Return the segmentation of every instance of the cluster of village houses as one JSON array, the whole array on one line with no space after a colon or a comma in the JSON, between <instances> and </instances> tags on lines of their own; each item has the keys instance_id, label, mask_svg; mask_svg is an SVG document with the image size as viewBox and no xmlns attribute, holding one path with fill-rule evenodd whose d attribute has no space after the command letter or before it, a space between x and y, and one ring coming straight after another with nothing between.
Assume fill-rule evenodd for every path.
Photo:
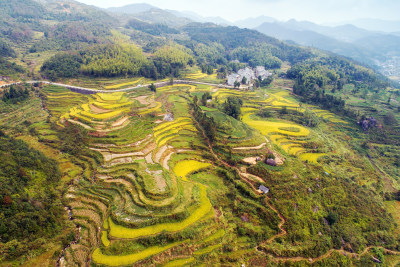
<instances>
[{"instance_id":1,"label":"cluster of village houses","mask_svg":"<svg viewBox=\"0 0 400 267\"><path fill-rule=\"evenodd\" d=\"M242 82L244 76L246 79L246 83L247 85L251 85L253 80L258 79L261 75L261 80L263 80L267 78L273 74L271 73L265 69L266 68L262 66L258 66L254 69L250 68L252 67L247 67L243 69L241 69L236 73L232 73L227 76L227 84L230 86L234 86L235 82Z\"/></svg>"}]
</instances>

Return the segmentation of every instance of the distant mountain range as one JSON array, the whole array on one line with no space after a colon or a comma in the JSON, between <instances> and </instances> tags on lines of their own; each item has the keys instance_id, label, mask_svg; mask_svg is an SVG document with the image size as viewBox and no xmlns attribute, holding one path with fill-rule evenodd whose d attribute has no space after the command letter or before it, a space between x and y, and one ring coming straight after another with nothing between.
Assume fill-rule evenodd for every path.
<instances>
[{"instance_id":1,"label":"distant mountain range","mask_svg":"<svg viewBox=\"0 0 400 267\"><path fill-rule=\"evenodd\" d=\"M320 25L309 21L298 21L293 19L285 22L279 21L274 18L266 16L261 16L239 20L235 22L231 22L220 17L205 17L191 11L186 11L166 10L147 4L133 4L121 7L108 8L107 11L114 13L121 13L128 14L134 18L145 22L152 23L165 24L171 27L180 27L192 22L209 22L225 26L229 26L233 25L242 28L254 29L269 36L292 43L313 47L346 56L380 69L385 68L385 62L390 61L391 67L393 57L400 57L400 21L388 21L373 19L364 19L356 20L339 25L333 26Z\"/></svg>"},{"instance_id":2,"label":"distant mountain range","mask_svg":"<svg viewBox=\"0 0 400 267\"><path fill-rule=\"evenodd\" d=\"M358 19L356 20L348 21L344 23L341 23L338 25L343 24L351 24L360 28L362 28L371 31L379 31L389 33L395 32L399 32L400 30L400 20L398 21L392 21L377 19Z\"/></svg>"},{"instance_id":3,"label":"distant mountain range","mask_svg":"<svg viewBox=\"0 0 400 267\"><path fill-rule=\"evenodd\" d=\"M233 25L232 23L220 17L205 17L191 11L186 11L166 10L144 3L139 4L132 4L120 7L114 7L106 9L108 11L114 13L128 14L135 15L136 18L144 20L148 22L164 23L170 26L174 26L179 25L186 24L190 22L209 22L214 23L220 25Z\"/></svg>"}]
</instances>

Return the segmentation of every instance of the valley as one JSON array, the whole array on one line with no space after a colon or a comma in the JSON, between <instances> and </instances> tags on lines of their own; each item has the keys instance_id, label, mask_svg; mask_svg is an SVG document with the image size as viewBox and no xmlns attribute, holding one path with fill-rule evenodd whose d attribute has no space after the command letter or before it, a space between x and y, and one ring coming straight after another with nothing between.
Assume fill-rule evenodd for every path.
<instances>
[{"instance_id":1,"label":"valley","mask_svg":"<svg viewBox=\"0 0 400 267\"><path fill-rule=\"evenodd\" d=\"M370 67L334 53L281 40L245 27L267 20L264 29L277 31L285 25L265 17L239 21L243 28L221 25L228 22L218 17L201 17L191 13L157 8L145 3L119 8L103 9L70 0L17 0L1 2L0 23L0 266L278 266L398 266L400 262L399 208L400 194L400 91L397 85ZM342 43L367 38L361 45L365 47L379 45L379 40L365 31L348 27L336 27L334 36L326 37L310 34L327 46L371 62L380 54L372 54ZM291 21L287 24L313 27L321 35L331 33L332 28ZM387 45L388 67L395 67L391 43ZM384 75L399 76L393 71Z\"/></svg>"},{"instance_id":2,"label":"valley","mask_svg":"<svg viewBox=\"0 0 400 267\"><path fill-rule=\"evenodd\" d=\"M332 257L348 257L343 249L314 252L302 258L309 244L285 245L278 249L276 241L293 235L292 217L286 207L305 200L285 197L287 183L300 186L313 206L315 216L324 216L323 206L324 201L320 197L341 174L340 168L357 169L356 184L378 184L379 173L372 177L370 168L367 181L360 168L365 162L345 145L350 139L334 130L344 127L353 128L348 122L315 106L300 104L288 88L289 81L277 79L270 88L255 91L226 89L217 85L191 84L177 84L158 87L154 94L145 87L84 92L91 94L74 93L58 85L37 82L44 94L43 103L50 117L47 123L40 122L32 125L29 131L38 133L33 139L24 134L18 138L30 143L47 155L60 141L52 128L72 128L87 136L89 153L98 154L94 158L83 153L67 159L64 165L76 167L61 170L76 173L69 181L63 199L64 205L72 210L72 223L76 225L78 239L68 246L58 262L59 266L81 266L87 263L111 266L162 264L167 265L233 260L248 264L259 261L267 255L272 262L323 262ZM207 116L214 118L218 126L216 140L211 144L201 125L191 114L192 98L211 91L212 101L206 105L222 103L229 97L238 96L243 100L242 115L240 121L234 121L216 109L203 107ZM283 109L310 114L319 120L318 127L308 127L283 119L267 119L256 115L262 110L279 114ZM261 162L249 164L242 160L251 157L262 157L268 153L273 154L279 165L272 168ZM241 212L240 204L233 209L228 205L232 190L237 191L235 199L248 204L246 210ZM258 189L260 184L267 186L271 191L264 197ZM253 234L238 235L236 225L240 225L241 231ZM173 120L163 120L168 113L173 113ZM305 206L300 213L310 213ZM369 253L361 250L359 258ZM256 243L252 237L256 232L258 237ZM269 216L260 218L259 211ZM244 146L249 146L247 150L240 150ZM13 123L5 119L2 123ZM286 181L282 185L277 179ZM295 249L299 254L289 252ZM396 256L396 251L388 251Z\"/></svg>"}]
</instances>

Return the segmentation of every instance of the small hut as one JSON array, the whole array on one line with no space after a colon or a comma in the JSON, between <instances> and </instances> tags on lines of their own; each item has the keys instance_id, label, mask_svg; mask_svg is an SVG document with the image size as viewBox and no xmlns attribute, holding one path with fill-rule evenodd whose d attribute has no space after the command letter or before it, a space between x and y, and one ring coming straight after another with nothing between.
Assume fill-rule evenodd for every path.
<instances>
[{"instance_id":1,"label":"small hut","mask_svg":"<svg viewBox=\"0 0 400 267\"><path fill-rule=\"evenodd\" d=\"M276 166L277 164L275 160L271 158L270 158L266 160L266 164L270 165L271 166Z\"/></svg>"},{"instance_id":2,"label":"small hut","mask_svg":"<svg viewBox=\"0 0 400 267\"><path fill-rule=\"evenodd\" d=\"M267 194L269 192L269 188L265 187L264 185L260 185L259 188L260 191L264 193L262 194Z\"/></svg>"}]
</instances>

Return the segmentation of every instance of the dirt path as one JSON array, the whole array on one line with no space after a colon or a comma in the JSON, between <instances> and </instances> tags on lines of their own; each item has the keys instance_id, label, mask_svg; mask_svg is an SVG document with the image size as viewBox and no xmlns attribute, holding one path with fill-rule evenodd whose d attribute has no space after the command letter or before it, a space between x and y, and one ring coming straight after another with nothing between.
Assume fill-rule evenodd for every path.
<instances>
[{"instance_id":1,"label":"dirt path","mask_svg":"<svg viewBox=\"0 0 400 267\"><path fill-rule=\"evenodd\" d=\"M140 104L144 105L148 105L149 103L147 99L149 96L145 95L146 96L140 96L132 99L139 101Z\"/></svg>"},{"instance_id":2,"label":"dirt path","mask_svg":"<svg viewBox=\"0 0 400 267\"><path fill-rule=\"evenodd\" d=\"M233 148L233 150L258 150L264 147L267 143L263 143L258 146L252 147L241 147Z\"/></svg>"},{"instance_id":3,"label":"dirt path","mask_svg":"<svg viewBox=\"0 0 400 267\"><path fill-rule=\"evenodd\" d=\"M92 112L98 114L100 114L109 112L111 111L107 109L103 109L96 106L92 104L89 105L89 106Z\"/></svg>"},{"instance_id":4,"label":"dirt path","mask_svg":"<svg viewBox=\"0 0 400 267\"><path fill-rule=\"evenodd\" d=\"M113 123L112 126L113 127L119 127L125 124L125 122L129 120L129 117L123 117Z\"/></svg>"}]
</instances>

